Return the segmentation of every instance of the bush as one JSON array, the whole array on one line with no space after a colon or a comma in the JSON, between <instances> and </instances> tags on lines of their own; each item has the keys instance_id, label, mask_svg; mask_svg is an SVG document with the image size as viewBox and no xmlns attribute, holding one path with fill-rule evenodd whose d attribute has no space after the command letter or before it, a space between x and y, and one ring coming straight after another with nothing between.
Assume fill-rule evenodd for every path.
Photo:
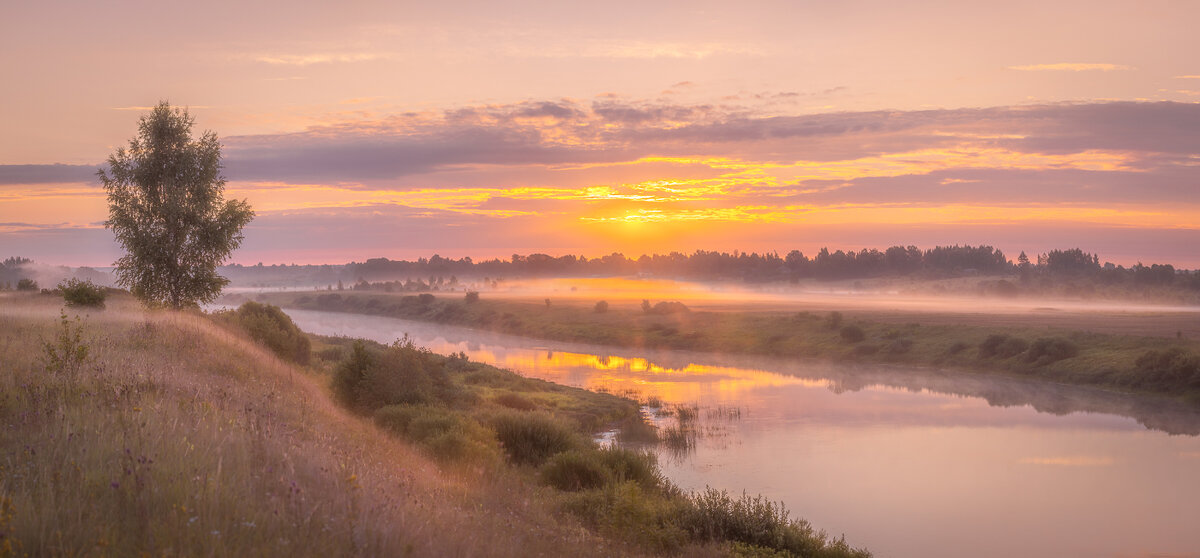
<instances>
[{"instance_id":1,"label":"bush","mask_svg":"<svg viewBox=\"0 0 1200 558\"><path fill-rule=\"evenodd\" d=\"M983 358L1009 358L1025 351L1029 346L1028 342L1022 339L1013 337L1003 334L991 334L979 346L979 355Z\"/></svg>"},{"instance_id":2,"label":"bush","mask_svg":"<svg viewBox=\"0 0 1200 558\"><path fill-rule=\"evenodd\" d=\"M552 455L540 469L540 476L543 482L560 490L567 491L577 491L598 488L610 482L612 478L610 472L600 461L598 451L570 450Z\"/></svg>"},{"instance_id":3,"label":"bush","mask_svg":"<svg viewBox=\"0 0 1200 558\"><path fill-rule=\"evenodd\" d=\"M600 314L607 313L609 306L607 302L602 300L596 303L594 307L594 312Z\"/></svg>"},{"instance_id":4,"label":"bush","mask_svg":"<svg viewBox=\"0 0 1200 558\"><path fill-rule=\"evenodd\" d=\"M492 422L492 426L503 449L511 461L519 464L540 465L553 455L586 445L574 431L549 415L526 412L509 412L496 416Z\"/></svg>"},{"instance_id":5,"label":"bush","mask_svg":"<svg viewBox=\"0 0 1200 558\"><path fill-rule=\"evenodd\" d=\"M536 409L537 405L532 401L513 392L505 392L495 397L493 401L502 406L512 409L523 411L530 411Z\"/></svg>"},{"instance_id":6,"label":"bush","mask_svg":"<svg viewBox=\"0 0 1200 558\"><path fill-rule=\"evenodd\" d=\"M63 310L60 314L60 330L54 342L43 341L43 364L46 371L52 374L62 374L68 376L74 376L82 367L88 358L90 347L82 338L83 328L79 316L75 317L74 328Z\"/></svg>"},{"instance_id":7,"label":"bush","mask_svg":"<svg viewBox=\"0 0 1200 558\"><path fill-rule=\"evenodd\" d=\"M461 395L446 375L443 359L424 349L415 348L409 338L397 341L380 353L373 354L359 341L354 344L352 354L335 370L334 389L343 403L361 412L370 412L387 405L449 403Z\"/></svg>"},{"instance_id":8,"label":"bush","mask_svg":"<svg viewBox=\"0 0 1200 558\"><path fill-rule=\"evenodd\" d=\"M648 307L648 301L643 301L643 311L650 314L663 315L679 313L686 313L691 310L681 302L673 301L666 301L657 303L652 307Z\"/></svg>"},{"instance_id":9,"label":"bush","mask_svg":"<svg viewBox=\"0 0 1200 558\"><path fill-rule=\"evenodd\" d=\"M663 478L659 470L654 454L615 447L606 447L599 451L600 461L609 472L614 482L633 482L647 489L657 488L663 486Z\"/></svg>"},{"instance_id":10,"label":"bush","mask_svg":"<svg viewBox=\"0 0 1200 558\"><path fill-rule=\"evenodd\" d=\"M576 491L598 488L607 484L632 482L647 490L655 490L663 486L654 455L613 447L597 449L575 449L556 454L549 458L540 471L541 479L548 484L563 491Z\"/></svg>"},{"instance_id":11,"label":"bush","mask_svg":"<svg viewBox=\"0 0 1200 558\"><path fill-rule=\"evenodd\" d=\"M835 311L831 311L827 319L827 324L830 329L838 329L843 321L843 316L841 312Z\"/></svg>"},{"instance_id":12,"label":"bush","mask_svg":"<svg viewBox=\"0 0 1200 558\"><path fill-rule=\"evenodd\" d=\"M1179 348L1172 348L1165 350L1151 350L1146 352L1135 361L1135 371L1138 377L1133 380L1134 385L1146 387L1174 387L1189 385L1194 388L1200 387L1200 357Z\"/></svg>"},{"instance_id":13,"label":"bush","mask_svg":"<svg viewBox=\"0 0 1200 558\"><path fill-rule=\"evenodd\" d=\"M417 296L417 301L423 305L427 305L433 303L435 300L435 295L428 293L422 293Z\"/></svg>"},{"instance_id":14,"label":"bush","mask_svg":"<svg viewBox=\"0 0 1200 558\"><path fill-rule=\"evenodd\" d=\"M475 422L446 408L426 405L411 405L401 404L382 407L376 410L373 415L376 425L419 445L436 458L443 461L458 461L494 455L494 441L490 440L490 435Z\"/></svg>"},{"instance_id":15,"label":"bush","mask_svg":"<svg viewBox=\"0 0 1200 558\"><path fill-rule=\"evenodd\" d=\"M1039 366L1048 364L1076 356L1078 352L1078 347L1070 341L1063 338L1056 337L1052 338L1039 338L1031 344L1026 355L1026 360Z\"/></svg>"},{"instance_id":16,"label":"bush","mask_svg":"<svg viewBox=\"0 0 1200 558\"><path fill-rule=\"evenodd\" d=\"M39 287L36 281L32 279L26 278L21 278L17 283L16 290L21 291L37 291Z\"/></svg>"},{"instance_id":17,"label":"bush","mask_svg":"<svg viewBox=\"0 0 1200 558\"><path fill-rule=\"evenodd\" d=\"M465 295L464 299L466 303L474 303L479 301L479 293L475 291L468 291Z\"/></svg>"},{"instance_id":18,"label":"bush","mask_svg":"<svg viewBox=\"0 0 1200 558\"><path fill-rule=\"evenodd\" d=\"M359 403L360 386L364 381L368 373L375 365L375 356L370 354L361 340L356 340L352 346L351 353L344 361L340 363L334 373L333 384L333 390L338 399L346 406L353 409L362 410Z\"/></svg>"},{"instance_id":19,"label":"bush","mask_svg":"<svg viewBox=\"0 0 1200 558\"><path fill-rule=\"evenodd\" d=\"M695 537L704 540L737 542L770 549L774 549L805 557L846 556L870 556L866 551L851 548L842 540L827 540L825 533L815 531L809 523L803 520L791 519L785 506L781 503L772 502L760 496L751 497L745 494L735 500L726 492L708 488L705 492L691 494L681 517L682 526Z\"/></svg>"},{"instance_id":20,"label":"bush","mask_svg":"<svg viewBox=\"0 0 1200 558\"><path fill-rule=\"evenodd\" d=\"M865 340L865 333L859 326L851 325L842 328L840 331L840 335L842 339L850 343L857 343Z\"/></svg>"},{"instance_id":21,"label":"bush","mask_svg":"<svg viewBox=\"0 0 1200 558\"><path fill-rule=\"evenodd\" d=\"M62 292L66 305L74 307L90 307L103 308L107 294L103 288L94 284L90 280L82 281L72 278L59 284L57 288Z\"/></svg>"},{"instance_id":22,"label":"bush","mask_svg":"<svg viewBox=\"0 0 1200 558\"><path fill-rule=\"evenodd\" d=\"M249 301L240 306L233 314L233 320L255 340L263 344L281 358L304 365L309 363L311 343L306 334L296 326L289 316L276 306Z\"/></svg>"}]
</instances>

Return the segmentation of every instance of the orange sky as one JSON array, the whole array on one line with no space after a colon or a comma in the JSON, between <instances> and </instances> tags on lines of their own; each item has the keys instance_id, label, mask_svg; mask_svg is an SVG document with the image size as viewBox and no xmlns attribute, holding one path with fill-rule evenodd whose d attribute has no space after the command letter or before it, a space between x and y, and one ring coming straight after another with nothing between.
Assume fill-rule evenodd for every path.
<instances>
[{"instance_id":1,"label":"orange sky","mask_svg":"<svg viewBox=\"0 0 1200 558\"><path fill-rule=\"evenodd\" d=\"M927 3L917 9L885 2L609 3L584 7L554 3L432 5L359 1L340 8L215 2L203 10L160 3L15 5L0 25L0 70L6 76L0 122L0 256L21 255L49 263L108 265L120 252L102 226L108 210L93 169L134 134L136 119L161 98L190 108L199 129L215 130L224 144L228 196L248 199L258 213L234 262L311 263L430 255L488 257L530 252L599 254L705 249L771 251L972 243L993 244L1011 253L1079 246L1117 264L1160 261L1200 268L1200 112L1200 39L1191 29L1200 7L1173 2Z\"/></svg>"}]
</instances>

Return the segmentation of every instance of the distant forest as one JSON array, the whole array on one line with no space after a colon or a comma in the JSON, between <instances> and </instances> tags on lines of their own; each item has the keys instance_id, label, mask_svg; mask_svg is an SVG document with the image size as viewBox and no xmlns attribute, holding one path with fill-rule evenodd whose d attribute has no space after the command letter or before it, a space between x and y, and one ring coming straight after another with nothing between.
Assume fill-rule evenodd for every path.
<instances>
[{"instance_id":1,"label":"distant forest","mask_svg":"<svg viewBox=\"0 0 1200 558\"><path fill-rule=\"evenodd\" d=\"M467 281L488 283L511 278L635 276L695 280L738 281L748 283L788 282L805 279L826 280L852 280L885 277L912 277L922 279L1009 275L1026 282L1057 280L1086 280L1089 284L1137 288L1158 287L1200 291L1200 272L1177 269L1170 264L1136 265L1128 268L1107 263L1101 264L1098 256L1078 248L1051 251L1029 258L1023 251L1012 261L1001 251L990 246L953 245L923 250L914 246L848 251L822 249L811 258L796 249L782 256L776 253L696 251L690 254L643 255L635 259L617 253L595 258L571 255L556 257L540 253L474 262L471 258L451 259L435 255L413 261L378 258L341 265L228 265L218 271L238 286L334 286L409 291L443 290L465 288ZM50 287L47 266L40 267L26 258L9 258L0 264L0 288L15 289L19 281L39 275L40 287ZM102 274L94 269L55 267L56 275L96 279Z\"/></svg>"},{"instance_id":2,"label":"distant forest","mask_svg":"<svg viewBox=\"0 0 1200 558\"><path fill-rule=\"evenodd\" d=\"M571 255L557 257L538 253L475 262L470 258L452 259L434 256L413 261L378 258L336 266L225 266L221 272L236 282L262 281L288 269L304 268L312 272L315 282L346 282L345 287L383 281L397 290L433 290L457 287L464 278L493 280L509 278L633 276L699 280L717 280L759 283L806 280L838 280L909 276L931 279L984 275L1016 275L1023 279L1052 278L1087 278L1099 283L1192 288L1200 290L1200 273L1175 268L1169 264L1137 265L1127 268L1109 263L1101 264L1098 256L1078 248L1050 251L1030 258L1023 252L1011 262L1003 252L990 246L964 246L954 245L922 250L914 246L848 251L822 249L811 258L796 249L783 256L776 253L719 252L699 250L690 254L643 255L635 259L617 253L595 258Z\"/></svg>"}]
</instances>

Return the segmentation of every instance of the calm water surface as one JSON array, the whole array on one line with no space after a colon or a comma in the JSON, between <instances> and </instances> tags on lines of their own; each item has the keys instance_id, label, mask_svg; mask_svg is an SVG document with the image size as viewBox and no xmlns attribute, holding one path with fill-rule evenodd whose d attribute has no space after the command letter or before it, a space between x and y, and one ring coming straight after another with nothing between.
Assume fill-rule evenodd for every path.
<instances>
[{"instance_id":1,"label":"calm water surface","mask_svg":"<svg viewBox=\"0 0 1200 558\"><path fill-rule=\"evenodd\" d=\"M882 557L1200 557L1200 413L1158 401L1048 384L879 366L854 368L766 358L739 358L697 353L642 351L543 341L391 318L288 309L301 329L320 334L360 337L388 343L407 333L419 344L439 353L464 352L472 359L563 384L659 397L668 404L699 405L703 433L693 451L682 454L659 450L664 473L684 489L722 488L782 500L795 515Z\"/></svg>"}]
</instances>

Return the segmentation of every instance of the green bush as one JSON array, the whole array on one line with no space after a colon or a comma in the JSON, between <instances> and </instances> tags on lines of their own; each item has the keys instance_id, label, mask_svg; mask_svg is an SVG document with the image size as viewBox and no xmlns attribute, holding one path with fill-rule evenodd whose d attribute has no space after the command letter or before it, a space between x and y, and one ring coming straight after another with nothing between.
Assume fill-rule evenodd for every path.
<instances>
[{"instance_id":1,"label":"green bush","mask_svg":"<svg viewBox=\"0 0 1200 558\"><path fill-rule=\"evenodd\" d=\"M414 405L400 404L381 407L374 412L373 417L376 424L389 431L421 446L437 459L446 462L477 460L491 457L495 452L494 442L489 433L474 421L447 408L427 405Z\"/></svg>"},{"instance_id":2,"label":"green bush","mask_svg":"<svg viewBox=\"0 0 1200 558\"><path fill-rule=\"evenodd\" d=\"M850 343L857 343L865 340L865 333L859 326L851 325L842 328L840 331L840 335L842 339Z\"/></svg>"},{"instance_id":3,"label":"green bush","mask_svg":"<svg viewBox=\"0 0 1200 558\"><path fill-rule=\"evenodd\" d=\"M979 355L983 358L1010 358L1027 350L1029 346L1028 342L1022 339L1002 334L991 334L979 346Z\"/></svg>"},{"instance_id":4,"label":"green bush","mask_svg":"<svg viewBox=\"0 0 1200 558\"><path fill-rule=\"evenodd\" d=\"M333 390L335 395L345 406L361 411L374 409L364 409L359 402L359 395L361 387L368 373L375 365L375 356L370 353L361 340L357 340L352 344L351 353L338 366L335 370L333 380Z\"/></svg>"},{"instance_id":5,"label":"green bush","mask_svg":"<svg viewBox=\"0 0 1200 558\"><path fill-rule=\"evenodd\" d=\"M555 454L587 445L575 431L549 415L532 412L506 412L495 417L491 424L503 449L511 461L519 464L540 465Z\"/></svg>"},{"instance_id":6,"label":"green bush","mask_svg":"<svg viewBox=\"0 0 1200 558\"><path fill-rule=\"evenodd\" d=\"M551 456L540 469L540 476L543 482L560 490L567 491L577 491L598 488L610 482L612 478L610 471L599 460L599 451L569 450Z\"/></svg>"},{"instance_id":7,"label":"green bush","mask_svg":"<svg viewBox=\"0 0 1200 558\"><path fill-rule=\"evenodd\" d=\"M310 360L311 342L305 333L296 326L289 316L276 306L250 301L240 306L233 314L232 319L254 339L263 344L281 358L301 364L308 364Z\"/></svg>"},{"instance_id":8,"label":"green bush","mask_svg":"<svg viewBox=\"0 0 1200 558\"><path fill-rule=\"evenodd\" d=\"M104 288L93 284L90 280L80 281L74 277L60 283L56 288L63 294L64 300L68 306L77 307L90 307L103 308L105 303L106 295Z\"/></svg>"},{"instance_id":9,"label":"green bush","mask_svg":"<svg viewBox=\"0 0 1200 558\"><path fill-rule=\"evenodd\" d=\"M422 348L417 348L407 337L380 351L369 351L360 341L356 341L348 358L337 367L334 374L334 391L344 404L360 412L369 413L381 407L400 404L429 404L438 403L449 404L464 396L463 392L452 383L446 373L445 359Z\"/></svg>"},{"instance_id":10,"label":"green bush","mask_svg":"<svg viewBox=\"0 0 1200 558\"><path fill-rule=\"evenodd\" d=\"M710 488L702 493L694 493L689 497L680 519L683 528L697 538L703 540L737 542L764 548L780 550L804 557L835 557L871 556L866 550L852 549L842 540L829 540L825 533L815 531L809 523L803 520L792 519L784 505L767 500L761 496L752 497L744 494L738 499L731 498L727 492Z\"/></svg>"},{"instance_id":11,"label":"green bush","mask_svg":"<svg viewBox=\"0 0 1200 558\"><path fill-rule=\"evenodd\" d=\"M17 283L16 290L21 291L38 291L38 285L36 281L32 279L26 278L21 278Z\"/></svg>"},{"instance_id":12,"label":"green bush","mask_svg":"<svg viewBox=\"0 0 1200 558\"><path fill-rule=\"evenodd\" d=\"M1185 351L1179 348L1173 348L1164 350L1151 350L1146 352L1135 361L1135 371L1137 376L1132 382L1136 387L1174 387L1189 386L1195 388L1200 388L1200 356Z\"/></svg>"},{"instance_id":13,"label":"green bush","mask_svg":"<svg viewBox=\"0 0 1200 558\"><path fill-rule=\"evenodd\" d=\"M1026 355L1026 360L1040 366L1048 364L1076 356L1079 348L1069 340L1058 337L1051 338L1039 338L1031 344Z\"/></svg>"},{"instance_id":14,"label":"green bush","mask_svg":"<svg viewBox=\"0 0 1200 558\"><path fill-rule=\"evenodd\" d=\"M598 452L600 461L609 472L614 482L633 482L646 489L653 489L662 487L664 483L654 454L616 447L605 447Z\"/></svg>"},{"instance_id":15,"label":"green bush","mask_svg":"<svg viewBox=\"0 0 1200 558\"><path fill-rule=\"evenodd\" d=\"M615 447L606 447L598 449L574 449L555 454L541 467L540 474L544 482L560 490L569 491L587 490L601 487L607 484L632 482L647 490L656 490L664 486L654 455Z\"/></svg>"},{"instance_id":16,"label":"green bush","mask_svg":"<svg viewBox=\"0 0 1200 558\"><path fill-rule=\"evenodd\" d=\"M505 392L495 397L493 401L502 406L512 409L523 411L528 411L536 409L537 405L532 401L513 392Z\"/></svg>"},{"instance_id":17,"label":"green bush","mask_svg":"<svg viewBox=\"0 0 1200 558\"><path fill-rule=\"evenodd\" d=\"M43 363L45 370L51 374L62 374L73 377L82 367L88 359L90 348L87 342L83 340L83 326L78 315L74 318L75 324L73 328L65 312L60 311L60 327L57 337L53 342L43 341Z\"/></svg>"}]
</instances>

